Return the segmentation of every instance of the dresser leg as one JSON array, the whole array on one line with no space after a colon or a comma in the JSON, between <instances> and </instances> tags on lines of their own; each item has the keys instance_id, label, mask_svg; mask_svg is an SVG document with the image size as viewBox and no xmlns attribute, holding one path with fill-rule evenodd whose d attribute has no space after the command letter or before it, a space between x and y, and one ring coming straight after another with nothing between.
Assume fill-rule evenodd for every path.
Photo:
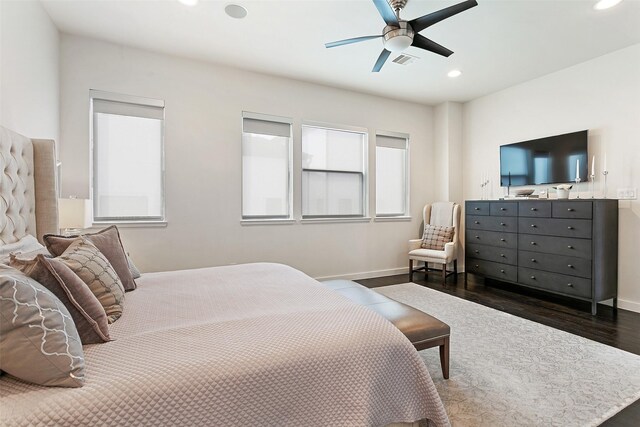
<instances>
[{"instance_id":1,"label":"dresser leg","mask_svg":"<svg viewBox=\"0 0 640 427\"><path fill-rule=\"evenodd\" d=\"M618 306L618 301L617 297L614 297L613 300L613 309L616 310L617 310Z\"/></svg>"},{"instance_id":2,"label":"dresser leg","mask_svg":"<svg viewBox=\"0 0 640 427\"><path fill-rule=\"evenodd\" d=\"M466 271L462 274L464 274L464 288L467 289L467 282L468 280L467 273Z\"/></svg>"},{"instance_id":3,"label":"dresser leg","mask_svg":"<svg viewBox=\"0 0 640 427\"><path fill-rule=\"evenodd\" d=\"M597 301L592 301L591 314L595 316L597 313Z\"/></svg>"}]
</instances>

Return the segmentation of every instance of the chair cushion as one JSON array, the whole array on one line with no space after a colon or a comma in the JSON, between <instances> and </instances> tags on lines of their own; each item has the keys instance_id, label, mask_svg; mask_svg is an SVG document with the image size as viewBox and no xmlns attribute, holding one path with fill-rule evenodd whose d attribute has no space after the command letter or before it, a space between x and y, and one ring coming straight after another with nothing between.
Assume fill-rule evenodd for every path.
<instances>
[{"instance_id":1,"label":"chair cushion","mask_svg":"<svg viewBox=\"0 0 640 427\"><path fill-rule=\"evenodd\" d=\"M425 249L416 249L409 252L409 257L415 259L419 258L420 260L429 259L441 260L443 261L447 259L447 255L445 251L441 250Z\"/></svg>"},{"instance_id":2,"label":"chair cushion","mask_svg":"<svg viewBox=\"0 0 640 427\"><path fill-rule=\"evenodd\" d=\"M425 224L421 247L425 249L430 249L442 251L444 248L445 244L452 241L455 228L451 226L442 226Z\"/></svg>"}]
</instances>

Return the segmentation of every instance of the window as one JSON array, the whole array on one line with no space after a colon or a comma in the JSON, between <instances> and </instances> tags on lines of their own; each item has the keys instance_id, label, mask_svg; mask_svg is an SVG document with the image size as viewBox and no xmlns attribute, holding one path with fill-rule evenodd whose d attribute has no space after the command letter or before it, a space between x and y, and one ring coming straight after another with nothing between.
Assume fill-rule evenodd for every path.
<instances>
[{"instance_id":1,"label":"window","mask_svg":"<svg viewBox=\"0 0 640 427\"><path fill-rule=\"evenodd\" d=\"M407 216L409 211L408 173L408 136L400 134L378 133L376 137L376 217Z\"/></svg>"},{"instance_id":2,"label":"window","mask_svg":"<svg viewBox=\"0 0 640 427\"><path fill-rule=\"evenodd\" d=\"M164 173L163 142L164 101L108 93L91 90L91 136L93 155L92 186L93 210L94 221L164 221L164 188L163 177Z\"/></svg>"},{"instance_id":3,"label":"window","mask_svg":"<svg viewBox=\"0 0 640 427\"><path fill-rule=\"evenodd\" d=\"M366 131L347 130L307 125L302 125L302 218L358 217L365 217L365 187Z\"/></svg>"},{"instance_id":4,"label":"window","mask_svg":"<svg viewBox=\"0 0 640 427\"><path fill-rule=\"evenodd\" d=\"M288 219L292 217L291 208L291 123L290 119L255 114L244 112L243 117L242 154L242 219Z\"/></svg>"}]
</instances>

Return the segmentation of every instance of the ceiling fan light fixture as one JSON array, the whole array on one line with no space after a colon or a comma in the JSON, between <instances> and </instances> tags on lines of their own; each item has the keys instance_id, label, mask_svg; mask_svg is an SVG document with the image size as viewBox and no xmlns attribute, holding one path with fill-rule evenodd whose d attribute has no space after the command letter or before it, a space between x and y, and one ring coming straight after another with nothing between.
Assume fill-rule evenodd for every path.
<instances>
[{"instance_id":1,"label":"ceiling fan light fixture","mask_svg":"<svg viewBox=\"0 0 640 427\"><path fill-rule=\"evenodd\" d=\"M405 35L396 36L388 39L385 39L384 44L384 48L392 52L399 52L403 51L411 45L413 40L412 37Z\"/></svg>"},{"instance_id":2,"label":"ceiling fan light fixture","mask_svg":"<svg viewBox=\"0 0 640 427\"><path fill-rule=\"evenodd\" d=\"M599 0L594 6L595 11L596 10L605 10L613 7L620 3L623 0Z\"/></svg>"},{"instance_id":3,"label":"ceiling fan light fixture","mask_svg":"<svg viewBox=\"0 0 640 427\"><path fill-rule=\"evenodd\" d=\"M193 6L197 5L197 4L199 0L177 0L184 5L189 6Z\"/></svg>"},{"instance_id":4,"label":"ceiling fan light fixture","mask_svg":"<svg viewBox=\"0 0 640 427\"><path fill-rule=\"evenodd\" d=\"M449 71L447 75L450 78L456 78L462 75L462 73L460 70L456 69Z\"/></svg>"},{"instance_id":5,"label":"ceiling fan light fixture","mask_svg":"<svg viewBox=\"0 0 640 427\"><path fill-rule=\"evenodd\" d=\"M248 13L247 9L244 7L237 4L228 4L225 8L225 13L232 18L237 19L242 19L246 17Z\"/></svg>"}]
</instances>

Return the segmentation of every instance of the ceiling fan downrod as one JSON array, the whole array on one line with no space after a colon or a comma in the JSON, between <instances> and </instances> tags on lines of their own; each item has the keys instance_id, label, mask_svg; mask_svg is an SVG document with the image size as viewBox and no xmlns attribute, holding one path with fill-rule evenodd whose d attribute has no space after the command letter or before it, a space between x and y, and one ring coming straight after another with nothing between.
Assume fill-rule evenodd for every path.
<instances>
[{"instance_id":1,"label":"ceiling fan downrod","mask_svg":"<svg viewBox=\"0 0 640 427\"><path fill-rule=\"evenodd\" d=\"M408 0L390 0L390 3L392 7L395 11L398 18L399 20L400 16L400 10L401 10L405 7Z\"/></svg>"}]
</instances>

